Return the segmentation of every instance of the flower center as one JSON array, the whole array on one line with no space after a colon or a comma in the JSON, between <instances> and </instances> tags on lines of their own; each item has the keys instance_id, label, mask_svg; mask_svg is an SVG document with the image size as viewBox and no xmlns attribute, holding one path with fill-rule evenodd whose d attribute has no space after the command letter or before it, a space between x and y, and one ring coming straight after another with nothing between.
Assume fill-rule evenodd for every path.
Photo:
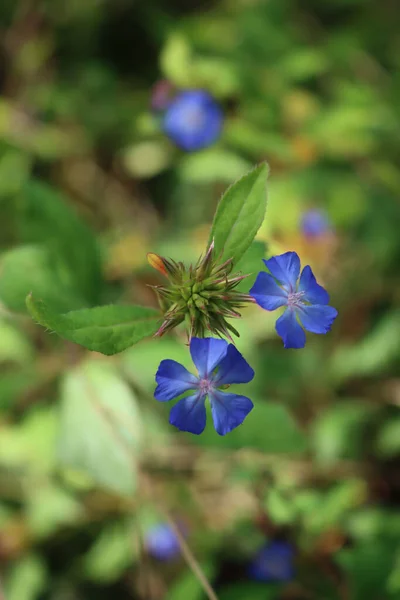
<instances>
[{"instance_id":1,"label":"flower center","mask_svg":"<svg viewBox=\"0 0 400 600\"><path fill-rule=\"evenodd\" d=\"M208 394L213 388L213 382L207 379L201 379L199 384L199 388L202 394Z\"/></svg>"},{"instance_id":2,"label":"flower center","mask_svg":"<svg viewBox=\"0 0 400 600\"><path fill-rule=\"evenodd\" d=\"M202 110L196 107L190 107L183 111L182 117L182 121L183 125L189 129L199 129L203 127L204 121L204 115Z\"/></svg>"},{"instance_id":3,"label":"flower center","mask_svg":"<svg viewBox=\"0 0 400 600\"><path fill-rule=\"evenodd\" d=\"M289 294L287 303L288 307L295 307L301 305L299 304L303 304L302 300L301 300L304 295L305 291L297 291L299 292L294 292Z\"/></svg>"}]
</instances>

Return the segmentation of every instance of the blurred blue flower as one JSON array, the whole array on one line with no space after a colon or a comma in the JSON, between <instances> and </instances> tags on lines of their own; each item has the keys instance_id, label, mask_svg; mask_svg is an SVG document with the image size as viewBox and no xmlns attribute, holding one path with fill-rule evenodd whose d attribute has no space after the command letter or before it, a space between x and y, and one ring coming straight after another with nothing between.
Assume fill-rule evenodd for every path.
<instances>
[{"instance_id":1,"label":"blurred blue flower","mask_svg":"<svg viewBox=\"0 0 400 600\"><path fill-rule=\"evenodd\" d=\"M259 581L270 582L281 582L290 581L294 576L294 568L293 563L295 554L292 545L287 542L281 541L274 541L262 547L251 562L248 568L248 576L252 579Z\"/></svg>"},{"instance_id":2,"label":"blurred blue flower","mask_svg":"<svg viewBox=\"0 0 400 600\"><path fill-rule=\"evenodd\" d=\"M263 272L259 273L255 282L249 293L259 305L266 310L271 311L283 306L288 307L276 322L276 331L283 341L285 348L304 348L306 340L305 329L315 334L326 334L330 329L334 320L338 314L336 309L328 305L329 296L325 289L317 283L310 266L305 266L299 279L300 269L300 259L296 252L287 252L281 255L263 261L271 274Z\"/></svg>"},{"instance_id":3,"label":"blurred blue flower","mask_svg":"<svg viewBox=\"0 0 400 600\"><path fill-rule=\"evenodd\" d=\"M163 122L163 129L166 134L176 145L189 152L201 149L211 145L217 140L220 135L222 128L224 116L221 108L208 92L200 90L186 90L178 94L170 103L164 115Z\"/></svg>"},{"instance_id":4,"label":"blurred blue flower","mask_svg":"<svg viewBox=\"0 0 400 600\"><path fill-rule=\"evenodd\" d=\"M325 212L318 209L311 209L303 213L301 220L301 230L304 235L309 238L315 238L323 235L331 231L331 224L327 214Z\"/></svg>"},{"instance_id":5,"label":"blurred blue flower","mask_svg":"<svg viewBox=\"0 0 400 600\"><path fill-rule=\"evenodd\" d=\"M183 365L172 360L164 360L160 363L156 376L157 387L155 391L155 398L162 402L171 400L188 391L195 392L182 399L171 409L169 422L180 430L198 434L202 433L206 424L206 413L205 402L207 395L210 400L213 420L216 431L220 435L225 435L242 423L253 407L252 401L248 397L221 391L219 387L235 383L246 383L252 380L254 376L253 370L234 346L221 339L209 338L192 338L190 345L191 356L200 376L192 375Z\"/></svg>"},{"instance_id":6,"label":"blurred blue flower","mask_svg":"<svg viewBox=\"0 0 400 600\"><path fill-rule=\"evenodd\" d=\"M148 532L145 538L145 545L150 555L159 560L166 561L176 558L180 553L180 546L176 535L173 529L167 523L161 523L151 528Z\"/></svg>"}]
</instances>

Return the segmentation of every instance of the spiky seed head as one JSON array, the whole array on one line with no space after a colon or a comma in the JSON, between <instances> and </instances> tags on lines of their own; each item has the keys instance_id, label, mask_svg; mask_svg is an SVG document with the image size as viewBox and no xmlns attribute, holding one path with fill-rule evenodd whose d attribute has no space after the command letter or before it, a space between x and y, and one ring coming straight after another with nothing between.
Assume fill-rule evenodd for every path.
<instances>
[{"instance_id":1,"label":"spiky seed head","mask_svg":"<svg viewBox=\"0 0 400 600\"><path fill-rule=\"evenodd\" d=\"M251 296L239 292L235 289L247 275L231 274L233 266L231 258L221 263L215 255L213 241L207 250L206 254L198 260L196 264L187 267L181 262L177 262L152 253L148 254L148 260L151 266L167 277L169 282L169 286L152 286L157 296L161 308L164 314L164 321L155 335L160 337L184 321L186 325L189 339L193 337L204 337L209 334L227 338L232 341L231 333L239 337L239 332L225 319L237 318L241 316L239 310L247 303L251 302Z\"/></svg>"}]
</instances>

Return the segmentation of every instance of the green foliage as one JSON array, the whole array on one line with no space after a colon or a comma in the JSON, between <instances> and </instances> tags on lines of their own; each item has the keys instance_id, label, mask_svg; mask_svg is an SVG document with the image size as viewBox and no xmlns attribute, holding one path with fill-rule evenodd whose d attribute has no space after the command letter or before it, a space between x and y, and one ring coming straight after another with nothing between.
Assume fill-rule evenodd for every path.
<instances>
[{"instance_id":1,"label":"green foliage","mask_svg":"<svg viewBox=\"0 0 400 600\"><path fill-rule=\"evenodd\" d=\"M268 168L266 164L261 164L230 187L221 198L215 215L210 234L209 243L214 239L216 255L221 254L224 259L233 258L234 265L242 257L251 244L264 219L267 202L267 189L266 182L268 174Z\"/></svg>"},{"instance_id":2,"label":"green foliage","mask_svg":"<svg viewBox=\"0 0 400 600\"><path fill-rule=\"evenodd\" d=\"M28 500L27 509L27 520L29 528L35 538L44 539L56 533L65 526L71 526L83 519L83 512L82 508L76 499L61 488L55 485L49 484L45 484L33 490Z\"/></svg>"},{"instance_id":3,"label":"green foliage","mask_svg":"<svg viewBox=\"0 0 400 600\"><path fill-rule=\"evenodd\" d=\"M169 516L181 525L189 549L203 569L219 600L274 600L296 597L329 600L398 600L400 592L398 453L399 449L399 307L400 216L398 20L395 3L354 0L289 0L215 1L210 3L157 0L146 2L35 0L2 0L0 10L0 594L10 600L143 600L204 600L206 596L184 554L164 564L150 556L145 544L149 529ZM255 407L242 426L223 438L215 434L209 413L205 434L196 437L179 432L167 422L171 405L154 401L155 373L162 359L175 360L193 369L183 329L153 339L161 321L150 286L163 285L163 276L147 266L146 252L154 252L189 265L197 262L211 235L220 251L235 258L235 271L252 274L237 287L246 294L267 257L294 249L328 291L339 315L329 335L308 337L304 351L285 351L274 330L277 315L250 305L233 323L241 335L236 345L257 373L252 383L236 390L252 399ZM216 98L226 116L221 136L213 146L190 154L177 149L162 131L162 114L149 109L153 83L164 76L176 87L204 88ZM295 581L256 583L247 576L247 565L261 544L284 536L296 551ZM314 239L305 238L300 226L304 212L311 208L325 210L331 225L330 234ZM267 161L271 168L266 211ZM90 355L85 348L114 357Z\"/></svg>"},{"instance_id":4,"label":"green foliage","mask_svg":"<svg viewBox=\"0 0 400 600\"><path fill-rule=\"evenodd\" d=\"M373 412L370 405L350 399L346 399L345 401L332 407L318 417L313 424L313 444L317 461L323 464L334 464L339 458L356 458L361 456L363 451L363 444L366 428L371 419Z\"/></svg>"},{"instance_id":5,"label":"green foliage","mask_svg":"<svg viewBox=\"0 0 400 600\"><path fill-rule=\"evenodd\" d=\"M28 293L33 293L46 301L55 310L63 311L81 307L84 301L79 295L78 289L74 288L69 278L69 274L64 265L57 263L54 255L46 248L30 245L32 246L20 246L3 254L1 261L2 269L0 276L0 297L5 306L10 310L16 312L26 312L25 300Z\"/></svg>"},{"instance_id":6,"label":"green foliage","mask_svg":"<svg viewBox=\"0 0 400 600\"><path fill-rule=\"evenodd\" d=\"M11 600L35 600L41 592L45 589L47 576L46 567L43 560L34 555L30 555L23 558L14 565L6 581L6 588L7 597Z\"/></svg>"},{"instance_id":7,"label":"green foliage","mask_svg":"<svg viewBox=\"0 0 400 600\"><path fill-rule=\"evenodd\" d=\"M154 309L138 306L122 306L112 305L74 311L63 314L54 313L42 300L35 300L31 294L26 300L28 309L33 318L43 326L55 332L63 338L79 344L90 350L100 352L106 355L111 355L122 351L142 339L155 333L160 318L158 312Z\"/></svg>"},{"instance_id":8,"label":"green foliage","mask_svg":"<svg viewBox=\"0 0 400 600\"><path fill-rule=\"evenodd\" d=\"M98 582L111 582L116 581L133 562L134 552L133 527L131 522L111 524L103 530L97 540L85 556L83 566L85 574L89 579Z\"/></svg>"},{"instance_id":9,"label":"green foliage","mask_svg":"<svg viewBox=\"0 0 400 600\"><path fill-rule=\"evenodd\" d=\"M219 181L230 183L242 176L251 169L251 163L232 152L226 150L215 148L210 148L198 153L183 157L179 170L180 177L185 181L201 184Z\"/></svg>"},{"instance_id":10,"label":"green foliage","mask_svg":"<svg viewBox=\"0 0 400 600\"><path fill-rule=\"evenodd\" d=\"M225 588L219 596L219 600L241 600L245 597L248 600L275 600L278 596L281 586L274 585L274 584L267 586L261 583L240 583Z\"/></svg>"},{"instance_id":11,"label":"green foliage","mask_svg":"<svg viewBox=\"0 0 400 600\"><path fill-rule=\"evenodd\" d=\"M23 364L32 358L33 350L29 340L24 336L22 331L12 323L4 319L5 320L0 319L0 363L7 361Z\"/></svg>"},{"instance_id":12,"label":"green foliage","mask_svg":"<svg viewBox=\"0 0 400 600\"><path fill-rule=\"evenodd\" d=\"M134 456L140 446L142 434L140 415L136 403L136 399L129 388L113 371L110 367L99 362L89 362L65 374L62 384L59 447L60 460L66 466L85 471L96 483L126 495L132 494L136 487L136 464Z\"/></svg>"},{"instance_id":13,"label":"green foliage","mask_svg":"<svg viewBox=\"0 0 400 600\"><path fill-rule=\"evenodd\" d=\"M65 265L65 279L71 278L71 283L89 304L93 304L98 301L101 288L101 267L99 249L96 239L91 229L86 224L73 210L65 198L53 188L38 181L30 180L22 190L18 205L20 234L22 239L29 243L37 243L46 246L49 254ZM53 286L58 285L58 281L52 282Z\"/></svg>"},{"instance_id":14,"label":"green foliage","mask_svg":"<svg viewBox=\"0 0 400 600\"><path fill-rule=\"evenodd\" d=\"M204 592L198 579L194 573L188 573L182 577L168 592L165 600L185 600L186 598L190 598L194 600L200 600L204 597ZM201 565L201 568L208 580L212 579L215 569L211 563L206 563Z\"/></svg>"},{"instance_id":15,"label":"green foliage","mask_svg":"<svg viewBox=\"0 0 400 600\"><path fill-rule=\"evenodd\" d=\"M352 549L342 550L337 557L337 561L344 570L350 582L350 590L351 598L355 600L361 600L365 598L389 598L389 591L386 583L394 565L394 561L393 548L381 543L376 543L373 545L359 545Z\"/></svg>"},{"instance_id":16,"label":"green foliage","mask_svg":"<svg viewBox=\"0 0 400 600\"><path fill-rule=\"evenodd\" d=\"M400 415L396 415L382 426L376 440L376 451L380 457L396 457L400 452Z\"/></svg>"},{"instance_id":17,"label":"green foliage","mask_svg":"<svg viewBox=\"0 0 400 600\"><path fill-rule=\"evenodd\" d=\"M400 353L400 311L397 310L385 316L373 330L357 346L345 347L339 347L334 358L332 366L333 376L339 379L345 378L351 375L375 374L380 372L385 368L387 364L397 359Z\"/></svg>"},{"instance_id":18,"label":"green foliage","mask_svg":"<svg viewBox=\"0 0 400 600\"><path fill-rule=\"evenodd\" d=\"M236 266L237 271L250 276L240 283L237 289L245 294L252 286L258 273L262 267L262 259L266 257L267 248L265 242L256 240L250 246L239 261Z\"/></svg>"},{"instance_id":19,"label":"green foliage","mask_svg":"<svg viewBox=\"0 0 400 600\"><path fill-rule=\"evenodd\" d=\"M211 415L209 415L208 423L205 431L201 436L189 438L201 446L215 445L233 449L252 448L268 453L280 454L301 453L307 448L307 440L305 435L298 426L293 418L285 407L279 404L271 402L262 402L254 400L255 407L245 421L247 426L242 425L222 439L215 431L211 423Z\"/></svg>"}]
</instances>

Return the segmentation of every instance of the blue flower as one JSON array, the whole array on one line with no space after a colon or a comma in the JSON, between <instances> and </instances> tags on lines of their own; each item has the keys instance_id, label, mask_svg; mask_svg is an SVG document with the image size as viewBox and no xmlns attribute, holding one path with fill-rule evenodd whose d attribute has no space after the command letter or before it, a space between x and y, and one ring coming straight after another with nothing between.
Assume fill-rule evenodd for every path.
<instances>
[{"instance_id":1,"label":"blue flower","mask_svg":"<svg viewBox=\"0 0 400 600\"><path fill-rule=\"evenodd\" d=\"M314 238L322 236L330 231L331 231L331 224L328 217L326 213L320 210L316 209L311 209L303 213L301 220L301 230L304 235L309 238Z\"/></svg>"},{"instance_id":2,"label":"blue flower","mask_svg":"<svg viewBox=\"0 0 400 600\"><path fill-rule=\"evenodd\" d=\"M205 91L199 90L187 90L178 94L170 103L164 115L163 122L163 130L170 139L174 141L176 145L189 152L201 149L209 146L215 142L220 135L222 128L224 116L222 110L210 94Z\"/></svg>"},{"instance_id":3,"label":"blue flower","mask_svg":"<svg viewBox=\"0 0 400 600\"><path fill-rule=\"evenodd\" d=\"M294 568L293 564L294 556L294 549L289 543L282 541L274 541L262 547L248 567L248 576L252 579L265 582L283 582L290 581L294 576Z\"/></svg>"},{"instance_id":4,"label":"blue flower","mask_svg":"<svg viewBox=\"0 0 400 600\"><path fill-rule=\"evenodd\" d=\"M164 360L160 363L156 376L157 387L155 391L155 398L162 402L174 399L186 392L192 391L193 393L183 398L171 409L169 422L180 430L198 434L202 433L206 424L206 415L205 400L208 395L211 405L211 410L215 429L219 435L225 435L242 423L253 407L252 401L247 397L222 391L217 388L235 383L246 383L252 380L254 376L253 370L234 346L221 339L209 338L192 338L190 345L190 351L192 359L198 371L199 376L192 375L183 365L172 360Z\"/></svg>"},{"instance_id":5,"label":"blue flower","mask_svg":"<svg viewBox=\"0 0 400 600\"><path fill-rule=\"evenodd\" d=\"M304 329L317 334L326 334L330 329L334 320L338 314L336 309L328 305L329 296L325 289L317 283L310 266L305 266L299 279L300 269L300 259L296 252L287 252L281 255L263 261L271 274L260 272L254 284L249 293L259 305L266 310L272 311L280 307L288 307L276 323L276 331L283 341L285 348L301 348L305 346L306 338Z\"/></svg>"},{"instance_id":6,"label":"blue flower","mask_svg":"<svg viewBox=\"0 0 400 600\"><path fill-rule=\"evenodd\" d=\"M165 561L176 558L180 553L180 547L177 536L172 528L167 523L160 523L150 529L145 537L145 545L150 555L159 560Z\"/></svg>"}]
</instances>

